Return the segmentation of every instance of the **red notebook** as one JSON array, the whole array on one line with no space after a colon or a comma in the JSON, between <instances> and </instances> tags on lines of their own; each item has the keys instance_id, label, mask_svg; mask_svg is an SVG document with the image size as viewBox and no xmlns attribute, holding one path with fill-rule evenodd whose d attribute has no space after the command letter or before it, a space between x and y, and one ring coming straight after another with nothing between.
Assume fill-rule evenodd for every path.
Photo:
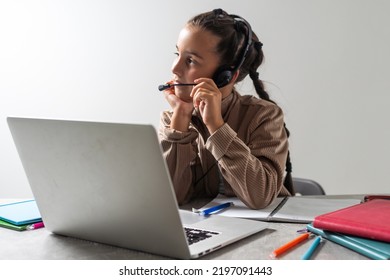
<instances>
[{"instance_id":1,"label":"red notebook","mask_svg":"<svg viewBox=\"0 0 390 280\"><path fill-rule=\"evenodd\" d=\"M375 199L366 202L331 212L322 215L316 216L313 222L314 227L325 230L367 238L381 241L390 242L390 200L382 199Z\"/></svg>"}]
</instances>

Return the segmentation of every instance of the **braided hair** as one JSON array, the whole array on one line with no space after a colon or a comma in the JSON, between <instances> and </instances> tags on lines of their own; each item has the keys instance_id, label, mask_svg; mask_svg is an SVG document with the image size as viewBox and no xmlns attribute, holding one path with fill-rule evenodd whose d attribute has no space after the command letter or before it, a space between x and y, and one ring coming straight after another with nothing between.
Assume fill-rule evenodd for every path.
<instances>
[{"instance_id":1,"label":"braided hair","mask_svg":"<svg viewBox=\"0 0 390 280\"><path fill-rule=\"evenodd\" d=\"M220 57L220 65L236 65L239 63L237 60L245 47L246 37L248 33L248 25L241 21L235 20L234 16L230 15L222 9L217 9L212 11L200 14L194 17L187 22L188 25L194 26L202 30L207 30L221 39L217 47L217 52ZM270 97L266 91L263 83L259 78L259 74L257 70L264 60L264 56L262 48L263 44L259 40L256 34L252 30L252 43L249 48L248 52L244 61L239 69L239 73L236 82L241 82L248 74L252 81L257 94L260 98L276 104ZM290 156L290 152L288 151L286 162L286 175L284 181L284 185L291 194L295 195L292 178L292 166ZM288 137L291 135L284 123L284 128Z\"/></svg>"}]
</instances>

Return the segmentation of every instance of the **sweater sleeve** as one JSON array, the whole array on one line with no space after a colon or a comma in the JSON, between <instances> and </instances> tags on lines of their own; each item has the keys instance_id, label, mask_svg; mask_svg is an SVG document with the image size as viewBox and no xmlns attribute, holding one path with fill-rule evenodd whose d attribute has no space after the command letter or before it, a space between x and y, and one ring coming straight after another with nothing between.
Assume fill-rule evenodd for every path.
<instances>
[{"instance_id":1,"label":"sweater sleeve","mask_svg":"<svg viewBox=\"0 0 390 280\"><path fill-rule=\"evenodd\" d=\"M206 144L206 148L210 151L219 162L220 168L223 176L230 186L234 194L238 197L249 207L255 209L263 208L269 205L275 197L281 194L289 195L283 185L284 170L288 149L288 144L287 137L284 127L283 113L279 107L270 105L267 109L260 112L253 118L249 127L248 143L245 143L238 137L236 132L226 123L218 130L210 136Z\"/></svg>"},{"instance_id":2,"label":"sweater sleeve","mask_svg":"<svg viewBox=\"0 0 390 280\"><path fill-rule=\"evenodd\" d=\"M163 112L160 120L159 135L164 157L165 159L170 173L178 203L181 204L186 203L191 197L193 192L192 181L192 169L196 162L197 154L197 147L195 141L198 136L196 130L190 128L188 132L183 132L172 129L169 127L170 121L170 112Z\"/></svg>"}]
</instances>

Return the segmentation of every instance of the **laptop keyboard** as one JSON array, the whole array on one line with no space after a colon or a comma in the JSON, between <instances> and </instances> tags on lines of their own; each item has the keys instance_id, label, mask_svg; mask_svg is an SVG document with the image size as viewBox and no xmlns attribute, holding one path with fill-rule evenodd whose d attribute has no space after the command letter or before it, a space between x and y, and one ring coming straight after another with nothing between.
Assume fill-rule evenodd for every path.
<instances>
[{"instance_id":1,"label":"laptop keyboard","mask_svg":"<svg viewBox=\"0 0 390 280\"><path fill-rule=\"evenodd\" d=\"M216 232L205 230L193 228L184 227L189 245L193 244L219 234L220 233Z\"/></svg>"}]
</instances>

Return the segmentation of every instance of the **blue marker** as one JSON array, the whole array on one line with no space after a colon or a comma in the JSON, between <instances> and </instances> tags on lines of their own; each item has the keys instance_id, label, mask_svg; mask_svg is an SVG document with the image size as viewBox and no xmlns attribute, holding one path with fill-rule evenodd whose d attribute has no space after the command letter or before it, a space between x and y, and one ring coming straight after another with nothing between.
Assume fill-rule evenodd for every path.
<instances>
[{"instance_id":1,"label":"blue marker","mask_svg":"<svg viewBox=\"0 0 390 280\"><path fill-rule=\"evenodd\" d=\"M309 248L304 254L301 259L304 260L309 260L316 249L319 245L322 240L320 236L317 236L313 242L310 246Z\"/></svg>"},{"instance_id":2,"label":"blue marker","mask_svg":"<svg viewBox=\"0 0 390 280\"><path fill-rule=\"evenodd\" d=\"M193 208L192 211L201 215L209 215L217 211L230 207L234 205L233 202L229 202L225 203L211 207L207 209L202 210L198 210Z\"/></svg>"}]
</instances>

